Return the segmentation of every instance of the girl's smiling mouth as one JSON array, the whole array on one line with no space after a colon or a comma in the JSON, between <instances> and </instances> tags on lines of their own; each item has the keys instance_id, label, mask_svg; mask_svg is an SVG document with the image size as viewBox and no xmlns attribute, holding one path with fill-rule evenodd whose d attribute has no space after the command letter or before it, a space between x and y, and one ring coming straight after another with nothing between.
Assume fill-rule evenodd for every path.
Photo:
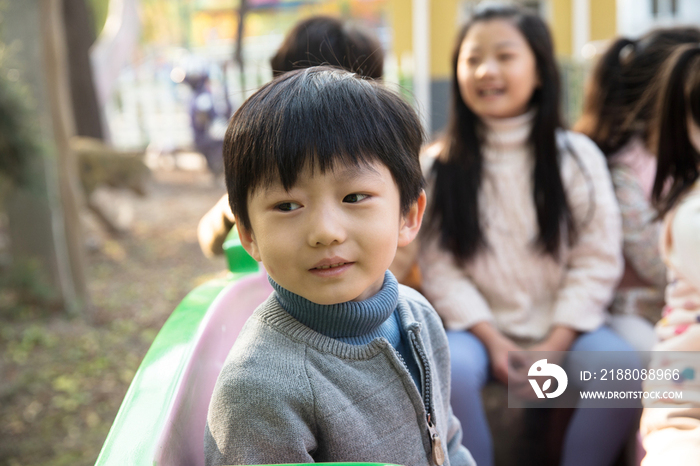
<instances>
[{"instance_id":1,"label":"girl's smiling mouth","mask_svg":"<svg viewBox=\"0 0 700 466\"><path fill-rule=\"evenodd\" d=\"M505 89L500 88L496 89L497 88L493 88L489 89L482 89L478 91L478 95L481 97L487 97L501 95L505 94Z\"/></svg>"}]
</instances>

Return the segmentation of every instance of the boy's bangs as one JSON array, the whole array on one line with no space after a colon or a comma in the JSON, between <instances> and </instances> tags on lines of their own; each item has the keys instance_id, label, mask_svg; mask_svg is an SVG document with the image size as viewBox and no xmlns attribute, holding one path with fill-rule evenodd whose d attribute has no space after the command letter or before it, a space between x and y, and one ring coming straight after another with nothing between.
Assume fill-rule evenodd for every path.
<instances>
[{"instance_id":1,"label":"boy's bangs","mask_svg":"<svg viewBox=\"0 0 700 466\"><path fill-rule=\"evenodd\" d=\"M389 115L385 107L397 105L378 95L373 84L344 73L333 87L318 83L311 77L307 86L295 89L294 95L277 95L270 111L273 119L250 129L254 132L251 136L260 143L251 159L249 188L251 192L258 187L280 182L287 191L295 185L300 172L310 166L313 173L317 168L323 174L339 165L351 166L370 165L377 160L391 167L396 152L410 154L416 150L410 147L411 140L420 137L420 128L415 128L416 132L412 138L406 134L406 122L396 110Z\"/></svg>"},{"instance_id":2,"label":"boy's bangs","mask_svg":"<svg viewBox=\"0 0 700 466\"><path fill-rule=\"evenodd\" d=\"M288 191L296 184L299 176L308 166L313 174L317 168L323 174L339 166L364 167L379 162L388 167L400 192L402 211L407 210L419 195L423 183L418 156L423 140L423 129L411 106L400 97L379 84L342 70L328 67L315 67L288 73L267 84L247 100L234 115L227 131L224 146L226 180L232 209L244 227L248 228L247 199L256 189L278 183Z\"/></svg>"}]
</instances>

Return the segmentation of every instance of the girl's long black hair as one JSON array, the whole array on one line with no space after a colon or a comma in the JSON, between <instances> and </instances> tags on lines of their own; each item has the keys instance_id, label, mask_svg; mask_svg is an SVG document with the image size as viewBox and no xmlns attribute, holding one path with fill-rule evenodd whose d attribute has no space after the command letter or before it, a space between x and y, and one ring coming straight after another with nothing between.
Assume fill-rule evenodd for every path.
<instances>
[{"instance_id":1,"label":"girl's long black hair","mask_svg":"<svg viewBox=\"0 0 700 466\"><path fill-rule=\"evenodd\" d=\"M661 217L673 208L679 199L695 182L699 177L700 155L691 142L688 130L688 120L690 119L700 127L700 44L680 46L671 56L666 63L659 85L657 107L658 121L656 138L658 161L656 176L652 194L652 199Z\"/></svg>"},{"instance_id":2,"label":"girl's long black hair","mask_svg":"<svg viewBox=\"0 0 700 466\"><path fill-rule=\"evenodd\" d=\"M536 59L536 66L540 84L531 97L530 107L535 109L532 128L528 142L535 156L533 201L536 208L539 233L536 244L553 257L557 259L562 239L571 244L575 236L575 227L561 177L559 154L556 139L556 130L563 126L560 111L560 80L549 30L543 21L535 15L513 6L490 6L476 13L458 35L452 59L452 107L442 152L433 165L432 172L434 183L427 219L427 233L439 235L440 244L452 253L458 264L464 264L487 246L479 216L478 199L481 183L483 159L481 151L484 129L479 118L465 103L460 93L457 75L457 62L462 43L471 26L478 22L499 19L509 21L523 34Z\"/></svg>"}]
</instances>

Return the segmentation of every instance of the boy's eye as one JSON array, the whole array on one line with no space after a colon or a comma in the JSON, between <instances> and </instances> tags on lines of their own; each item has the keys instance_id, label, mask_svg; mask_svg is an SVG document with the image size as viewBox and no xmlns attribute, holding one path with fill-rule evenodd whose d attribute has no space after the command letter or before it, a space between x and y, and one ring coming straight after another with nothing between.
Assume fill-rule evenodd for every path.
<instances>
[{"instance_id":1,"label":"boy's eye","mask_svg":"<svg viewBox=\"0 0 700 466\"><path fill-rule=\"evenodd\" d=\"M480 60L479 57L472 56L467 58L467 63L470 65L474 65L478 64Z\"/></svg>"},{"instance_id":2,"label":"boy's eye","mask_svg":"<svg viewBox=\"0 0 700 466\"><path fill-rule=\"evenodd\" d=\"M287 212L295 210L301 207L300 204L293 202L285 202L276 205L276 209L282 211Z\"/></svg>"},{"instance_id":3,"label":"boy's eye","mask_svg":"<svg viewBox=\"0 0 700 466\"><path fill-rule=\"evenodd\" d=\"M513 58L514 55L512 54L501 54L499 57L500 60L503 61L507 61Z\"/></svg>"},{"instance_id":4,"label":"boy's eye","mask_svg":"<svg viewBox=\"0 0 700 466\"><path fill-rule=\"evenodd\" d=\"M344 197L343 202L352 203L356 203L370 196L363 194L352 193Z\"/></svg>"}]
</instances>

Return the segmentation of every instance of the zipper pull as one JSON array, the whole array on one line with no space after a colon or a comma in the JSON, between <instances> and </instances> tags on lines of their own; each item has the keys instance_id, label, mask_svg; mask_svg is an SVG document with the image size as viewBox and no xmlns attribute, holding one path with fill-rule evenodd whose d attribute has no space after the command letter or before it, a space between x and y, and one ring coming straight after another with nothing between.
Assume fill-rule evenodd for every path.
<instances>
[{"instance_id":1,"label":"zipper pull","mask_svg":"<svg viewBox=\"0 0 700 466\"><path fill-rule=\"evenodd\" d=\"M431 441L432 447L432 457L433 461L437 466L441 466L444 462L445 458L442 446L441 437L440 439L439 434L435 426L430 419L430 415L428 415L428 429Z\"/></svg>"}]
</instances>

